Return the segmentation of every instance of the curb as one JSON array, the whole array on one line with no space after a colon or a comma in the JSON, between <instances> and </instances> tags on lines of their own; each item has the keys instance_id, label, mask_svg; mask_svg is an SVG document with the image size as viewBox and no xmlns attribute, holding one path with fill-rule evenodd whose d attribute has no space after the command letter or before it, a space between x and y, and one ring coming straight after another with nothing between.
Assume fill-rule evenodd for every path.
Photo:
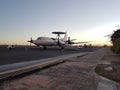
<instances>
[{"instance_id":1,"label":"curb","mask_svg":"<svg viewBox=\"0 0 120 90\"><path fill-rule=\"evenodd\" d=\"M50 66L61 63L67 60L64 60L72 57L81 56L87 55L89 53L74 53L76 54L72 54L64 55L56 57L44 59L32 61L26 62L17 63L13 64L4 65L0 66L0 69L4 69L1 71L0 72L0 80L10 77L16 76L24 73L32 71L38 69L40 69ZM8 70L5 70L6 69Z\"/></svg>"},{"instance_id":2,"label":"curb","mask_svg":"<svg viewBox=\"0 0 120 90\"><path fill-rule=\"evenodd\" d=\"M99 76L100 80L99 79L97 90L118 90L118 87L116 86L120 85L118 83L114 81L109 79L102 76Z\"/></svg>"}]
</instances>

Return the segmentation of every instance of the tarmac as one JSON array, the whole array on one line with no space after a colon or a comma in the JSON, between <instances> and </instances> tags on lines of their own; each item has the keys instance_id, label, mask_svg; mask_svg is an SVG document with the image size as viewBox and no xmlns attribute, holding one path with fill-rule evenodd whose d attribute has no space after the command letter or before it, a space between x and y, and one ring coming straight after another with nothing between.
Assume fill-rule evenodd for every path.
<instances>
[{"instance_id":1,"label":"tarmac","mask_svg":"<svg viewBox=\"0 0 120 90\"><path fill-rule=\"evenodd\" d=\"M27 47L27 49L23 46L17 46L14 48L10 50L6 47L8 46L1 46L0 49L0 65L12 64L14 63L25 62L37 60L48 58L55 57L62 55L70 54L74 53L87 52L92 51L97 49L99 48L95 48L81 49L77 49L76 47L74 48L65 48L65 49L61 51L59 47L49 47L45 50L44 50L41 48L39 48L35 46Z\"/></svg>"},{"instance_id":2,"label":"tarmac","mask_svg":"<svg viewBox=\"0 0 120 90\"><path fill-rule=\"evenodd\" d=\"M114 81L108 79L101 76L100 76L94 72L94 70L97 65L101 60L102 57L107 54L106 48L102 48L102 49L97 50L93 52L88 52L90 53L86 55L81 57L77 56L78 57L68 58L64 63L58 64L59 65L48 67L50 68L43 69L37 72L30 74L30 75L15 79L11 80L4 81L0 86L0 90L120 90L120 84Z\"/></svg>"}]
</instances>

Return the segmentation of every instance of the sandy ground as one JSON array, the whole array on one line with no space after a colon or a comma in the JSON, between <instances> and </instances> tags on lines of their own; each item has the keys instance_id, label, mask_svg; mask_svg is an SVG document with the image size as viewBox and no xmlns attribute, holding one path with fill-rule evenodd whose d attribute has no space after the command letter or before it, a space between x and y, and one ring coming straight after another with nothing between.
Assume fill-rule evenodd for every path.
<instances>
[{"instance_id":1,"label":"sandy ground","mask_svg":"<svg viewBox=\"0 0 120 90\"><path fill-rule=\"evenodd\" d=\"M98 63L105 54L106 52L105 48L98 50L88 54L88 55L81 57L76 57L68 59L69 60L65 62L57 65L55 66L50 67L46 69L40 70L40 71L24 77L17 79L3 82L0 87L0 90L97 90L99 80L99 76L94 72L94 69Z\"/></svg>"},{"instance_id":2,"label":"sandy ground","mask_svg":"<svg viewBox=\"0 0 120 90\"><path fill-rule=\"evenodd\" d=\"M118 55L105 55L102 60L106 60L112 62L120 62L120 56Z\"/></svg>"},{"instance_id":3,"label":"sandy ground","mask_svg":"<svg viewBox=\"0 0 120 90\"><path fill-rule=\"evenodd\" d=\"M101 59L104 60L112 62L120 62L120 54L116 54L112 52L108 47L106 50L106 55L103 55L105 56Z\"/></svg>"}]
</instances>

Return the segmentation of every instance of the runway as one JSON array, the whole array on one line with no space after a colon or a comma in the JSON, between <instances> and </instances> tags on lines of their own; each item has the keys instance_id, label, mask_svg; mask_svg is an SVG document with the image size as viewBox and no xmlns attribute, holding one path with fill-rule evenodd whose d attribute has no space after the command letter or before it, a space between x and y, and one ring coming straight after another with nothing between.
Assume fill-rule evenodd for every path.
<instances>
[{"instance_id":1,"label":"runway","mask_svg":"<svg viewBox=\"0 0 120 90\"><path fill-rule=\"evenodd\" d=\"M0 46L0 80L1 80L5 78L14 76L22 74L26 72L28 72L38 69L46 67L52 65L57 64L63 62L68 58L78 56L82 56L87 54L87 52L89 52L99 49L98 47L97 47L78 49L74 47L67 48L61 51L60 48L56 47L52 47L51 49L51 47L46 50L41 49L36 47L27 47L27 50L26 48L22 46L23 47L16 47L10 50L4 46L5 47L1 46L3 47Z\"/></svg>"},{"instance_id":2,"label":"runway","mask_svg":"<svg viewBox=\"0 0 120 90\"><path fill-rule=\"evenodd\" d=\"M61 51L60 48L53 48L55 47L51 48L51 47L46 50L41 49L37 47L28 47L26 51L25 48L26 47L17 47L11 50L7 49L6 46L2 46L1 48L0 46L0 65L3 65L16 63L28 61L40 60L41 59L49 58L58 56L63 55L75 53L85 52L89 51L93 51L97 49L99 48L80 49L74 48L67 48Z\"/></svg>"}]
</instances>

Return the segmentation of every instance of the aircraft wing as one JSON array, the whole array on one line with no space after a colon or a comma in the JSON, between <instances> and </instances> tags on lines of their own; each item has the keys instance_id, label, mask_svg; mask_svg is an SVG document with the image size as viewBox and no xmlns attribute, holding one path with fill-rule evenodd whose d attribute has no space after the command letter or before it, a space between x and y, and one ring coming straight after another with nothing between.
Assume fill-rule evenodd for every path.
<instances>
[{"instance_id":1,"label":"aircraft wing","mask_svg":"<svg viewBox=\"0 0 120 90\"><path fill-rule=\"evenodd\" d=\"M73 44L81 44L88 43L90 42L73 42Z\"/></svg>"},{"instance_id":2,"label":"aircraft wing","mask_svg":"<svg viewBox=\"0 0 120 90\"><path fill-rule=\"evenodd\" d=\"M75 41L77 39L71 39L71 41Z\"/></svg>"}]
</instances>

